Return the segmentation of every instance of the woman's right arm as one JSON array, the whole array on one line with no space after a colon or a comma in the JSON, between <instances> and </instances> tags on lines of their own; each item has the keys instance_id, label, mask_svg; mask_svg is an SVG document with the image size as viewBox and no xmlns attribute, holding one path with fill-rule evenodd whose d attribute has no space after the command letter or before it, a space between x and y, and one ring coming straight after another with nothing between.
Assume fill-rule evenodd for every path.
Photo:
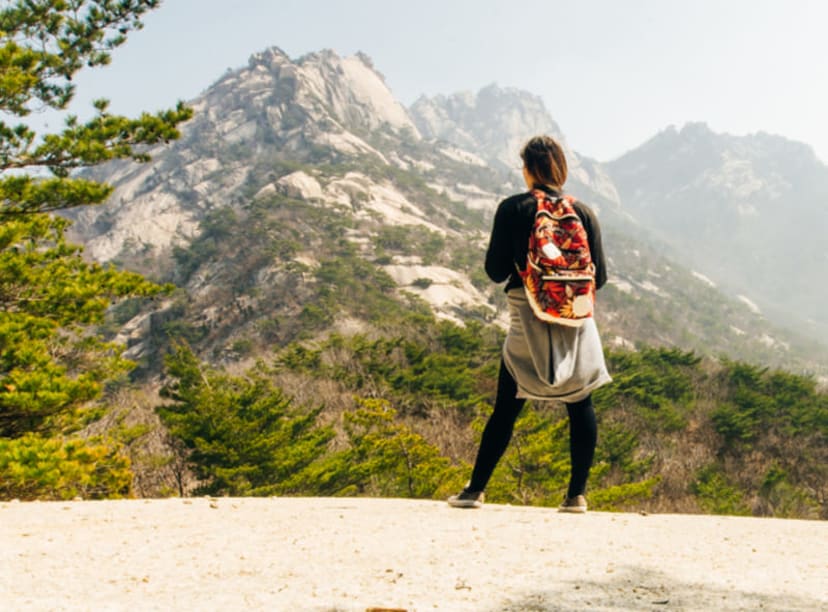
<instances>
[{"instance_id":1,"label":"woman's right arm","mask_svg":"<svg viewBox=\"0 0 828 612\"><path fill-rule=\"evenodd\" d=\"M596 267L596 289L603 287L607 280L607 273L605 256L603 248L600 225L597 218L592 210L586 205L581 202L577 202L575 207L587 232L592 260Z\"/></svg>"}]
</instances>

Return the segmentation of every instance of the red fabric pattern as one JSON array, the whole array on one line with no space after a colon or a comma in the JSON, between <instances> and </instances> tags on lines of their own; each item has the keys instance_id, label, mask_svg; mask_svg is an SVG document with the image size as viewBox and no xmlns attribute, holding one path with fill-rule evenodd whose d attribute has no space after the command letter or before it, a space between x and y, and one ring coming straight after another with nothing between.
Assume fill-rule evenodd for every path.
<instances>
[{"instance_id":1,"label":"red fabric pattern","mask_svg":"<svg viewBox=\"0 0 828 612\"><path fill-rule=\"evenodd\" d=\"M592 315L595 296L595 267L592 261L586 232L573 206L574 198L567 196L553 198L541 190L536 190L532 192L538 201L538 208L530 237L526 269L520 272L529 301L537 317L545 321L577 326Z\"/></svg>"}]
</instances>

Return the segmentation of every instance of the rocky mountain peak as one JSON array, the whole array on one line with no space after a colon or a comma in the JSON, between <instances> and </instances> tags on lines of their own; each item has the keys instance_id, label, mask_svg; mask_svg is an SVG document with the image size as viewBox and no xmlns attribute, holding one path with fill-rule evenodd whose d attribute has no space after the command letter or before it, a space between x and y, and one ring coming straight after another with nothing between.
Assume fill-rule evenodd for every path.
<instances>
[{"instance_id":1,"label":"rocky mountain peak","mask_svg":"<svg viewBox=\"0 0 828 612\"><path fill-rule=\"evenodd\" d=\"M277 46L272 46L260 52L253 53L248 60L248 65L251 69L258 65L269 67L285 63L290 63L291 61L287 53Z\"/></svg>"},{"instance_id":2,"label":"rocky mountain peak","mask_svg":"<svg viewBox=\"0 0 828 612\"><path fill-rule=\"evenodd\" d=\"M306 103L322 103L338 123L348 130L375 130L386 126L397 132L407 131L412 138L419 139L419 133L403 105L396 100L386 84L384 79L364 53L359 53L353 56L341 57L330 49L304 56L295 62L301 93L300 99Z\"/></svg>"},{"instance_id":3,"label":"rocky mountain peak","mask_svg":"<svg viewBox=\"0 0 828 612\"><path fill-rule=\"evenodd\" d=\"M706 122L686 122L680 131L680 135L684 138L702 138L707 137L707 138L715 136L715 133L711 129Z\"/></svg>"},{"instance_id":4,"label":"rocky mountain peak","mask_svg":"<svg viewBox=\"0 0 828 612\"><path fill-rule=\"evenodd\" d=\"M421 96L410 108L415 123L425 137L441 139L471 150L484 151L489 161L498 161L509 167L517 165L517 152L525 140L533 134L546 133L564 141L562 134L539 96L513 88L503 88L491 83L476 93L462 92L446 96L440 95L433 97Z\"/></svg>"},{"instance_id":5,"label":"rocky mountain peak","mask_svg":"<svg viewBox=\"0 0 828 612\"><path fill-rule=\"evenodd\" d=\"M241 186L257 182L257 165L285 159L298 164L368 156L384 166L392 162L376 147L376 139L385 136L398 141L417 142L422 138L404 106L396 100L365 54L343 57L328 49L293 59L276 46L251 55L245 66L227 72L191 103L195 116L182 130L182 138L168 149L161 151L150 164L142 166L116 164L102 171L117 188L107 208L76 212L76 235L86 237L87 252L96 259L110 260L145 246L162 250L190 239L197 233L199 222L206 211L238 202Z\"/></svg>"},{"instance_id":6,"label":"rocky mountain peak","mask_svg":"<svg viewBox=\"0 0 828 612\"><path fill-rule=\"evenodd\" d=\"M343 57L329 49L307 54L294 60L278 47L271 48L251 55L246 66L227 73L194 102L195 110L209 112L213 119L221 119L222 114L245 112L245 118L256 122L259 127L269 127L273 130L272 139L283 142L288 141L299 131L313 140L313 132L348 133L342 138L322 137L322 141L313 143L325 147L341 145L344 153L353 153L356 149L369 150L357 141L380 129L418 141L419 132L402 104L397 101L368 57L361 53ZM292 149L302 148L299 143L292 143Z\"/></svg>"},{"instance_id":7,"label":"rocky mountain peak","mask_svg":"<svg viewBox=\"0 0 828 612\"><path fill-rule=\"evenodd\" d=\"M794 158L798 164L822 165L809 145L782 136L761 131L741 136L716 132L705 122L688 122L679 128L674 125L668 126L642 145L622 157L627 158L658 149L669 149L674 154L685 154L698 155L704 153L713 153L708 160L713 163L732 155L754 159L781 157Z\"/></svg>"}]
</instances>

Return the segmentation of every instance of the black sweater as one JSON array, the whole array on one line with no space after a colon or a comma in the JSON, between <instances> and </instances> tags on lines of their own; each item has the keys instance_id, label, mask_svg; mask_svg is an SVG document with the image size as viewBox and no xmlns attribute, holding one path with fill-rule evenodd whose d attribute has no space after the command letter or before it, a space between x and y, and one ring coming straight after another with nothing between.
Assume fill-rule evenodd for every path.
<instances>
[{"instance_id":1,"label":"black sweater","mask_svg":"<svg viewBox=\"0 0 828 612\"><path fill-rule=\"evenodd\" d=\"M525 269L529 238L537 209L537 201L531 193L527 192L507 198L500 203L496 212L485 263L485 269L489 277L496 283L502 282L508 278L505 290L522 287L522 281L515 268L515 263L522 269ZM592 259L596 267L596 289L602 288L607 278L605 257L603 250L599 223L592 210L583 203L576 201L574 207L586 230ZM559 196L561 193L548 187L542 188L553 196Z\"/></svg>"}]
</instances>

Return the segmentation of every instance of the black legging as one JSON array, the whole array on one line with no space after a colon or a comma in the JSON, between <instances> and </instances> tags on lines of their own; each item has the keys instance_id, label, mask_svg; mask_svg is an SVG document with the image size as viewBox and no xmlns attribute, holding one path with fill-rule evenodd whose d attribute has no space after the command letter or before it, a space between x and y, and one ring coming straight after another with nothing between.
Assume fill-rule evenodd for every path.
<instances>
[{"instance_id":1,"label":"black legging","mask_svg":"<svg viewBox=\"0 0 828 612\"><path fill-rule=\"evenodd\" d=\"M516 398L517 386L501 359L496 399L493 412L486 424L468 490L483 492L498 462L505 451L512 436L514 425L526 400ZM577 402L566 404L569 422L571 471L567 497L573 497L584 494L587 480L592 463L597 439L597 426L591 396Z\"/></svg>"}]
</instances>

